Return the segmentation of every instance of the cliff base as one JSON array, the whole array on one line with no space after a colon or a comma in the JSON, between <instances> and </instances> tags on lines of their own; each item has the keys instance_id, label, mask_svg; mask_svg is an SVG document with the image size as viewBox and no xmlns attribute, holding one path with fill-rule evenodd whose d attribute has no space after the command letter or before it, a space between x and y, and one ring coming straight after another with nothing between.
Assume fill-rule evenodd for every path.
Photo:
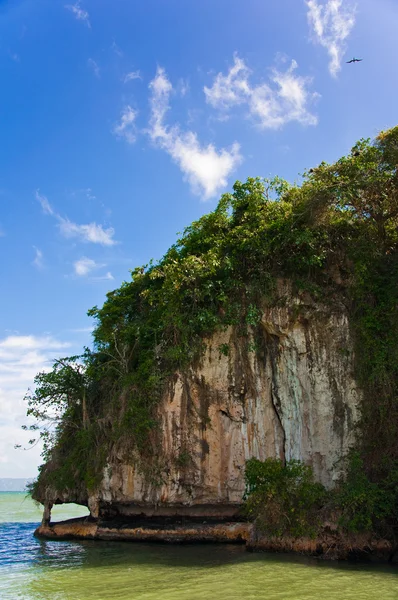
<instances>
[{"instance_id":1,"label":"cliff base","mask_svg":"<svg viewBox=\"0 0 398 600\"><path fill-rule=\"evenodd\" d=\"M326 534L314 539L306 538L277 537L269 538L258 534L251 523L226 521L218 522L209 522L201 520L170 520L136 520L129 522L125 520L95 520L89 517L58 522L42 523L35 531L36 536L54 540L85 539L116 541L178 543L238 543L245 544L248 551L255 552L264 552L297 553L316 557L327 560L350 560L354 559L384 561L398 563L398 551L389 540L372 538L366 535L343 536L337 533Z\"/></svg>"},{"instance_id":2,"label":"cliff base","mask_svg":"<svg viewBox=\"0 0 398 600\"><path fill-rule=\"evenodd\" d=\"M171 521L151 520L127 522L117 521L96 521L89 518L79 518L56 523L42 524L35 531L36 536L59 540L72 539L90 539L124 541L151 542L182 543L247 543L251 532L251 524L243 522L217 522L195 521Z\"/></svg>"},{"instance_id":3,"label":"cliff base","mask_svg":"<svg viewBox=\"0 0 398 600\"><path fill-rule=\"evenodd\" d=\"M338 535L331 535L313 539L309 538L291 538L287 537L275 538L269 538L263 537L254 541L249 539L246 545L247 550L253 552L262 552L297 553L315 557L326 560L348 560L398 562L398 553L394 551L393 545L390 541L382 539L376 539L358 535L345 538Z\"/></svg>"}]
</instances>

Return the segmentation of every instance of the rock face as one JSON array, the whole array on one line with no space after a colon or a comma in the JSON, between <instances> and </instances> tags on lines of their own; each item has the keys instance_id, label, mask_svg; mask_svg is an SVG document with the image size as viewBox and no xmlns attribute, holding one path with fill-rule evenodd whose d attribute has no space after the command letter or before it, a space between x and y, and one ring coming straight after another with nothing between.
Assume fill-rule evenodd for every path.
<instances>
[{"instance_id":1,"label":"rock face","mask_svg":"<svg viewBox=\"0 0 398 600\"><path fill-rule=\"evenodd\" d=\"M207 347L200 363L185 373L177 373L158 409L160 428L158 475L154 478L136 465L128 464L117 458L107 467L99 491L88 500L93 515L148 515L229 518L235 514L243 496L245 460L254 457L263 460L268 457L298 459L312 465L317 479L330 488L341 471L337 462L353 441L353 427L359 416L360 392L353 376L353 351L347 316L342 307L333 309L307 299L291 297L284 306L265 308L255 334L242 336L233 328L207 339Z\"/></svg>"}]
</instances>

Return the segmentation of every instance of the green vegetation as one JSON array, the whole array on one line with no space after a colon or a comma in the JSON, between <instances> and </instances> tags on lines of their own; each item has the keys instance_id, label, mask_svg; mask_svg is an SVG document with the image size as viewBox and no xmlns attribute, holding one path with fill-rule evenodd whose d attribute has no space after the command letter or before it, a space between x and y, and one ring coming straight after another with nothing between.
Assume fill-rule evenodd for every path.
<instances>
[{"instance_id":1,"label":"green vegetation","mask_svg":"<svg viewBox=\"0 0 398 600\"><path fill-rule=\"evenodd\" d=\"M398 467L397 462L390 462L392 468L377 480L370 477L369 472L359 451L353 450L347 458L347 473L345 478L332 494L332 502L339 512L339 525L343 530L348 532L375 531L380 535L394 538L394 531L397 525L398 517Z\"/></svg>"},{"instance_id":2,"label":"green vegetation","mask_svg":"<svg viewBox=\"0 0 398 600\"><path fill-rule=\"evenodd\" d=\"M153 412L173 373L195 363L202 354L206 337L218 330L233 325L250 352L257 352L255 334L263 307L279 301L275 293L277 278L289 278L295 291L303 290L333 307L346 305L355 341L356 376L365 393L356 449L358 460L350 459L347 481L340 496L343 527L353 529L381 526L396 521L397 509L396 475L398 468L398 246L398 127L382 133L373 141L359 140L350 153L333 164L322 163L305 174L301 186L291 186L281 179L265 180L257 178L235 183L232 194L224 194L215 210L190 225L160 261L132 270L131 280L107 295L104 305L88 312L96 321L93 352L87 352L82 359L66 362L65 372L57 362L51 374L39 374L30 409L38 419L48 419L54 407L64 416L56 422L43 454L46 461L32 492L40 498L40 490L53 483L60 490L95 486L107 458L123 449L148 469L150 464L155 478L159 457L156 448L157 423ZM70 390L61 386L70 369L79 373ZM226 343L219 348L220 355L229 353ZM60 386L58 395L50 385Z\"/></svg>"},{"instance_id":3,"label":"green vegetation","mask_svg":"<svg viewBox=\"0 0 398 600\"><path fill-rule=\"evenodd\" d=\"M396 525L398 512L398 471L396 467L380 482L371 481L367 473L363 459L358 451L352 451L347 458L347 466L345 478L341 480L334 490L326 491L323 486L315 481L312 469L299 461L291 460L284 463L279 459L270 458L262 461L253 458L247 461L245 474L246 488L243 514L255 522L257 529L268 536L315 537L321 533L324 521L334 521L341 533L375 532L379 535L393 538Z\"/></svg>"},{"instance_id":4,"label":"green vegetation","mask_svg":"<svg viewBox=\"0 0 398 600\"><path fill-rule=\"evenodd\" d=\"M59 359L54 362L52 371L40 373L34 379L35 388L33 392L29 390L25 398L28 406L27 415L36 418L36 424L29 427L31 431L40 432L40 437L43 443L43 457L46 463L41 467L39 480L30 486L31 493L40 492L41 481L46 486L50 485L59 490L71 489L74 485L77 489L91 488L98 484L98 478L106 457L100 443L103 438L103 428L95 416L99 387L99 383L96 378L98 371L96 364L97 356L86 350L84 355ZM37 438L32 438L29 443L33 445L37 442Z\"/></svg>"},{"instance_id":5,"label":"green vegetation","mask_svg":"<svg viewBox=\"0 0 398 600\"><path fill-rule=\"evenodd\" d=\"M244 510L248 517L255 520L258 529L269 536L278 536L287 535L295 537L309 536L314 537L319 529L320 523L319 509L326 503L326 489L319 483L315 482L312 469L298 461L294 460L288 461L284 464L281 460L270 458L262 462L253 458L247 462L245 475L246 483L246 500Z\"/></svg>"}]
</instances>

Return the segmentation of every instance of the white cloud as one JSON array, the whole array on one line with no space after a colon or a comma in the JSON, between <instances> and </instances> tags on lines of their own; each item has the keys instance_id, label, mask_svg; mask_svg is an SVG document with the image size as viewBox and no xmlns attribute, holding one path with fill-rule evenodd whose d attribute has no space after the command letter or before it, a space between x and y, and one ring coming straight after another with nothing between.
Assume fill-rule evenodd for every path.
<instances>
[{"instance_id":1,"label":"white cloud","mask_svg":"<svg viewBox=\"0 0 398 600\"><path fill-rule=\"evenodd\" d=\"M171 126L165 125L165 117L169 109L169 97L173 90L172 86L168 79L164 69L159 67L155 77L149 86L152 91L150 128L148 132L153 142L167 152L179 167L195 193L203 196L205 200L217 194L219 190L227 185L227 178L242 160L239 145L235 142L229 150L225 149L217 150L212 143L203 147L198 140L197 134L191 131L182 132L178 125Z\"/></svg>"},{"instance_id":2,"label":"white cloud","mask_svg":"<svg viewBox=\"0 0 398 600\"><path fill-rule=\"evenodd\" d=\"M41 461L40 457L41 445L37 446L33 449L26 452L14 449L14 444L28 445L28 440L35 436L30 432L21 431L21 425L33 423L26 416L27 407L23 400L28 388L33 386L33 379L38 372L49 370L54 355L64 354L69 345L50 336L16 335L11 335L0 340L0 454L2 458L0 466L0 477L28 477L35 476L38 465Z\"/></svg>"},{"instance_id":3,"label":"white cloud","mask_svg":"<svg viewBox=\"0 0 398 600\"><path fill-rule=\"evenodd\" d=\"M36 268L40 270L44 268L43 255L42 251L36 247L34 245L33 247L35 251L35 257L32 263Z\"/></svg>"},{"instance_id":4,"label":"white cloud","mask_svg":"<svg viewBox=\"0 0 398 600\"><path fill-rule=\"evenodd\" d=\"M345 42L354 26L355 22L355 7L347 4L342 0L327 0L323 4L315 0L306 0L308 11L307 16L310 27L312 31L314 42L319 44L326 48L330 58L329 66L329 70L332 76L336 76L341 67L341 61L346 49Z\"/></svg>"},{"instance_id":5,"label":"white cloud","mask_svg":"<svg viewBox=\"0 0 398 600\"><path fill-rule=\"evenodd\" d=\"M117 137L124 138L129 144L133 144L136 140L136 131L135 122L138 112L128 105L123 110L121 116L120 122L114 127L113 132Z\"/></svg>"},{"instance_id":6,"label":"white cloud","mask_svg":"<svg viewBox=\"0 0 398 600\"><path fill-rule=\"evenodd\" d=\"M35 195L36 199L40 204L44 213L53 216L55 216L54 210L52 208L46 196L40 194L38 189L37 191L36 189Z\"/></svg>"},{"instance_id":7,"label":"white cloud","mask_svg":"<svg viewBox=\"0 0 398 600\"><path fill-rule=\"evenodd\" d=\"M105 229L100 225L94 222L89 224L80 225L73 222L66 218L59 217L59 228L62 235L67 238L77 238L81 241L86 242L97 243L106 246L111 246L117 243L113 238L114 234L114 228L109 228Z\"/></svg>"},{"instance_id":8,"label":"white cloud","mask_svg":"<svg viewBox=\"0 0 398 600\"><path fill-rule=\"evenodd\" d=\"M309 91L310 78L300 76L295 73L298 66L296 61L292 61L289 68L282 73L275 68L271 71L270 84L263 83L256 85L252 85L249 80L251 72L243 60L235 54L234 63L226 75L219 73L215 78L212 86L204 88L207 103L222 111L224 116L232 106L243 105L247 106L249 115L257 121L260 127L265 128L277 129L289 122L296 121L304 125L316 125L318 120L316 116L310 112L309 106L319 95Z\"/></svg>"},{"instance_id":9,"label":"white cloud","mask_svg":"<svg viewBox=\"0 0 398 600\"><path fill-rule=\"evenodd\" d=\"M114 278L111 272L108 271L108 272L101 276L92 277L91 280L94 281L110 281L114 280Z\"/></svg>"},{"instance_id":10,"label":"white cloud","mask_svg":"<svg viewBox=\"0 0 398 600\"><path fill-rule=\"evenodd\" d=\"M74 267L75 273L77 276L84 277L88 276L90 273L106 266L105 264L100 264L93 260L83 256L83 257L76 261L75 260ZM109 271L103 275L96 276L90 278L91 281L95 281L112 280L114 279L111 273ZM90 331L93 329L91 327Z\"/></svg>"},{"instance_id":11,"label":"white cloud","mask_svg":"<svg viewBox=\"0 0 398 600\"><path fill-rule=\"evenodd\" d=\"M141 75L139 70L135 71L132 71L126 74L123 80L125 84L126 83L130 81L138 79L142 79Z\"/></svg>"},{"instance_id":12,"label":"white cloud","mask_svg":"<svg viewBox=\"0 0 398 600\"><path fill-rule=\"evenodd\" d=\"M244 61L234 54L234 64L226 75L219 73L215 78L211 89L205 86L204 90L206 97L206 101L215 108L226 109L232 106L247 102L251 95L252 91L248 81L250 70L246 65Z\"/></svg>"},{"instance_id":13,"label":"white cloud","mask_svg":"<svg viewBox=\"0 0 398 600\"><path fill-rule=\"evenodd\" d=\"M93 222L92 223L79 225L71 221L66 217L64 218L54 211L47 198L36 191L35 195L42 207L44 213L54 217L58 222L59 229L62 235L67 238L77 238L81 241L86 242L97 243L106 246L111 246L117 243L113 238L114 234L114 229L110 227L105 229L103 226ZM91 194L91 190L87 189L87 194ZM91 196L87 195L88 198L96 198Z\"/></svg>"},{"instance_id":14,"label":"white cloud","mask_svg":"<svg viewBox=\"0 0 398 600\"><path fill-rule=\"evenodd\" d=\"M81 276L85 276L89 274L89 273L103 265L98 265L95 261L86 257L84 257L74 262L74 268L76 275Z\"/></svg>"},{"instance_id":15,"label":"white cloud","mask_svg":"<svg viewBox=\"0 0 398 600\"><path fill-rule=\"evenodd\" d=\"M79 0L73 5L66 5L65 8L69 10L73 13L77 20L81 20L81 21L85 22L88 27L91 28L91 26L89 18L89 13L81 7L81 3L80 0Z\"/></svg>"},{"instance_id":16,"label":"white cloud","mask_svg":"<svg viewBox=\"0 0 398 600\"><path fill-rule=\"evenodd\" d=\"M96 61L91 58L89 58L87 62L89 68L92 69L92 70L94 74L97 78L100 78L100 70L99 66Z\"/></svg>"},{"instance_id":17,"label":"white cloud","mask_svg":"<svg viewBox=\"0 0 398 600\"><path fill-rule=\"evenodd\" d=\"M100 264L93 260L84 256L78 260L74 262L74 270L76 275L80 277L85 277L89 276L92 272L107 266L104 264ZM96 282L112 280L114 279L113 275L109 271L102 275L92 276L87 279L92 282ZM92 331L92 328L89 330Z\"/></svg>"},{"instance_id":18,"label":"white cloud","mask_svg":"<svg viewBox=\"0 0 398 600\"><path fill-rule=\"evenodd\" d=\"M0 358L5 358L8 352L19 351L24 352L26 351L50 349L56 349L67 348L70 344L66 342L61 342L48 335L44 336L37 336L29 335L25 336L19 335L11 335L0 340Z\"/></svg>"}]
</instances>

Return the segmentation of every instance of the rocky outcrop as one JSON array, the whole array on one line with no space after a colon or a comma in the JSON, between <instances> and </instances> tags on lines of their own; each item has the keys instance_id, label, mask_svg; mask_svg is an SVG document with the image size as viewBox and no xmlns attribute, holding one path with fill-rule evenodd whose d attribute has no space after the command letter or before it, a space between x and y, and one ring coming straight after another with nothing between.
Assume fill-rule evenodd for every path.
<instances>
[{"instance_id":1,"label":"rocky outcrop","mask_svg":"<svg viewBox=\"0 0 398 600\"><path fill-rule=\"evenodd\" d=\"M113 456L106 469L100 487L88 500L92 515L156 516L233 517L241 503L244 492L245 461L253 456L262 460L269 457L301 460L313 467L316 478L328 487L332 487L341 470L339 460L353 441L353 429L358 417L359 390L353 375L353 351L347 316L342 306L329 306L314 302L308 297L291 297L285 291L283 305L264 308L259 326L243 336L234 328L218 333L206 341L206 349L200 363L184 373L176 373L158 408L160 432L156 470L146 471L140 462L126 461L119 455Z\"/></svg>"},{"instance_id":2,"label":"rocky outcrop","mask_svg":"<svg viewBox=\"0 0 398 600\"><path fill-rule=\"evenodd\" d=\"M295 538L287 536L275 537L267 537L261 534L253 524L245 522L230 522L186 521L182 518L175 520L168 519L124 521L120 519L110 521L96 520L86 517L55 523L42 523L35 531L36 536L54 540L83 539L110 541L189 543L222 543L245 544L247 550L257 552L294 552L329 560L363 559L382 560L396 563L397 550L389 540L381 539L370 534L343 534L327 524L321 530L316 538Z\"/></svg>"},{"instance_id":3,"label":"rocky outcrop","mask_svg":"<svg viewBox=\"0 0 398 600\"><path fill-rule=\"evenodd\" d=\"M346 311L336 300L328 305L313 301L307 294L293 296L287 283L279 283L280 301L271 307L264 306L258 325L244 332L232 327L205 340L206 347L199 364L193 365L185 372L176 373L158 407L158 451L151 465L145 464L139 457L126 459L122 446L109 457L101 482L95 493L88 494L83 488L61 494L49 489L45 499L46 505L43 526L49 523L51 504L63 502L75 502L88 505L93 518L171 518L236 520L244 493L244 474L246 461L253 456L261 460L270 457L300 460L313 467L316 478L330 489L341 473L341 458L352 444L354 427L359 415L360 392L353 374L353 346Z\"/></svg>"},{"instance_id":4,"label":"rocky outcrop","mask_svg":"<svg viewBox=\"0 0 398 600\"><path fill-rule=\"evenodd\" d=\"M110 523L91 520L87 519L72 519L64 522L43 524L34 532L38 536L56 540L75 539L97 539L111 541L163 542L174 543L192 542L201 543L246 543L250 536L252 527L250 523L224 522L218 523L196 522L183 523L179 522L137 522L128 524L114 522Z\"/></svg>"},{"instance_id":5,"label":"rocky outcrop","mask_svg":"<svg viewBox=\"0 0 398 600\"><path fill-rule=\"evenodd\" d=\"M295 538L286 536L274 537L267 537L262 535L253 527L246 545L247 550L255 552L292 552L316 557L328 560L347 560L354 559L377 560L394 562L394 549L391 541L369 534L344 534L324 528L316 538Z\"/></svg>"}]
</instances>

